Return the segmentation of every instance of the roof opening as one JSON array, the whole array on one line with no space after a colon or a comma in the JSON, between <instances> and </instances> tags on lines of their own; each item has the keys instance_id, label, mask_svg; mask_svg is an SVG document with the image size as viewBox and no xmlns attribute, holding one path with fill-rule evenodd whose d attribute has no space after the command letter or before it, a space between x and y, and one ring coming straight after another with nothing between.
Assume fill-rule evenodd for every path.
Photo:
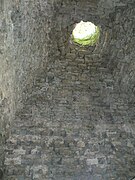
<instances>
[{"instance_id":1,"label":"roof opening","mask_svg":"<svg viewBox=\"0 0 135 180\"><path fill-rule=\"evenodd\" d=\"M87 45L92 46L96 44L98 42L100 34L99 27L94 25L93 23L89 22L85 22L81 21L81 22L76 24L75 28L73 30L72 34L72 38L73 42L74 42L81 45L85 46Z\"/></svg>"}]
</instances>

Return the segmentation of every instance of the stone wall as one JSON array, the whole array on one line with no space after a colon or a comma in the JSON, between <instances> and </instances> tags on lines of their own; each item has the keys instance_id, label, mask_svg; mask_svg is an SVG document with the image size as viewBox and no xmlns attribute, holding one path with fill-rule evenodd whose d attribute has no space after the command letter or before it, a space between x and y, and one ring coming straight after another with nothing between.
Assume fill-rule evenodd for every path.
<instances>
[{"instance_id":1,"label":"stone wall","mask_svg":"<svg viewBox=\"0 0 135 180\"><path fill-rule=\"evenodd\" d=\"M12 85L3 86L2 91L6 93L6 101L1 102L9 102L9 112L7 112L7 105L3 106L2 119L4 118L4 114L15 114L14 121L7 119L6 127L11 129L11 133L6 141L6 147L4 179L7 180L13 179L24 180L37 179L76 180L80 180L84 179L89 180L106 180L111 179L128 180L135 176L135 140L135 125L134 120L135 112L134 108L135 100L135 80L134 46L135 44L134 29L135 4L133 0L127 1L118 0L110 1L101 0L99 1L89 0L78 1L61 0L51 1L40 0L36 1L12 1L12 4L5 3L5 14L2 25L8 28L6 32L3 27L3 34L8 37L5 41L6 44L4 56L5 62L7 58L9 65L8 67L4 61L1 81ZM70 36L74 26L79 20L91 21L100 27L101 34L99 43L93 47L80 47L72 43ZM11 110L10 111L10 107L15 107Z\"/></svg>"},{"instance_id":2,"label":"stone wall","mask_svg":"<svg viewBox=\"0 0 135 180\"><path fill-rule=\"evenodd\" d=\"M8 31L9 35L11 33L10 31L10 27L8 26L6 26L6 20L5 16L7 15L4 10L4 1L2 0L0 2L0 179L2 178L3 172L2 168L3 170L4 153L6 137L8 137L9 133L9 123L13 116L12 110L11 110L13 106L12 105L13 93L12 89L13 79L11 79L11 77L13 73L11 69L10 68L11 61L10 56L10 52L9 54L10 49L8 43L9 43L11 44L12 42L12 35L9 37L6 32ZM6 40L7 38L7 43L6 44Z\"/></svg>"},{"instance_id":3,"label":"stone wall","mask_svg":"<svg viewBox=\"0 0 135 180\"><path fill-rule=\"evenodd\" d=\"M1 158L0 163L0 168L4 167L3 166L4 150L5 140L9 135L11 131L12 124L12 120L14 119L15 112L23 106L23 103L27 97L29 91L31 91L31 87L34 83L33 80L38 70L46 66L48 50L47 49L47 44L48 39L47 34L49 33L48 22L48 18L52 16L52 12L50 11L50 7L49 2L46 10L47 12L43 14L42 18L38 18L42 12L38 10L38 5L35 7L33 3L26 1L18 1L14 0L10 1L6 0L1 0L0 3L0 65L0 112L0 154ZM40 32L38 32L42 23L44 26ZM46 7L46 1L41 4ZM42 54L40 53L42 50Z\"/></svg>"}]
</instances>

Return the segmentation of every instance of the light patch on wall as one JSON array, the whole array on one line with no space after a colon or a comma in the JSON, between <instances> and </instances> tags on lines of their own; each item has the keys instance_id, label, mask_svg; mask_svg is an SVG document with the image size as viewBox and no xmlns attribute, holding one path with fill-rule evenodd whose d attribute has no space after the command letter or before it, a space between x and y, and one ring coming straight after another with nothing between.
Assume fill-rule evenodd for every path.
<instances>
[{"instance_id":1,"label":"light patch on wall","mask_svg":"<svg viewBox=\"0 0 135 180\"><path fill-rule=\"evenodd\" d=\"M95 26L93 23L89 22L85 22L81 21L81 22L76 24L75 28L73 30L72 34L72 38L73 42L74 42L81 45L85 46L87 45L92 46L96 44L98 42L100 34L99 27Z\"/></svg>"}]
</instances>

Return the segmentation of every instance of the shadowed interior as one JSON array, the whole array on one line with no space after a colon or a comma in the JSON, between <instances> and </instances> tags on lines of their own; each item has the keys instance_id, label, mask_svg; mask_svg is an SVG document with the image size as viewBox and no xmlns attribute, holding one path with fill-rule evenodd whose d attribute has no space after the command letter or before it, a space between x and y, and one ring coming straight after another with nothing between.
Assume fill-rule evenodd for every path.
<instances>
[{"instance_id":1,"label":"shadowed interior","mask_svg":"<svg viewBox=\"0 0 135 180\"><path fill-rule=\"evenodd\" d=\"M5 43L4 48L1 42L2 51L1 56L4 60L0 69L0 81L2 85L0 90L1 114L1 164L1 174L4 174L4 180L16 179L23 180L49 180L53 179L60 180L106 180L110 179L127 180L135 177L135 124L134 120L135 114L135 64L134 60L135 56L134 49L135 43L134 28L135 5L133 1L109 0L107 2L103 0L97 1L80 0L50 1L43 0L31 1L17 1L13 0L11 4L5 0L1 15L2 22L1 41ZM99 43L92 47L82 47L72 43L71 38L71 34L75 23L82 21L90 21L99 26L101 30Z\"/></svg>"}]
</instances>

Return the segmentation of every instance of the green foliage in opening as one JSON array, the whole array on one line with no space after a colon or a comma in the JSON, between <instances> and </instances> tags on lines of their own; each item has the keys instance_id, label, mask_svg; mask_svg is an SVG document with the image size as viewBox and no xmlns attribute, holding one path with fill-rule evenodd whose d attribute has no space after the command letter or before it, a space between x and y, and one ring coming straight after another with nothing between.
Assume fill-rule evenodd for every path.
<instances>
[{"instance_id":1,"label":"green foliage in opening","mask_svg":"<svg viewBox=\"0 0 135 180\"><path fill-rule=\"evenodd\" d=\"M83 46L94 46L98 41L100 36L100 32L99 27L96 26L96 30L95 33L82 39L80 39L74 38L73 33L72 36L72 41Z\"/></svg>"}]
</instances>

